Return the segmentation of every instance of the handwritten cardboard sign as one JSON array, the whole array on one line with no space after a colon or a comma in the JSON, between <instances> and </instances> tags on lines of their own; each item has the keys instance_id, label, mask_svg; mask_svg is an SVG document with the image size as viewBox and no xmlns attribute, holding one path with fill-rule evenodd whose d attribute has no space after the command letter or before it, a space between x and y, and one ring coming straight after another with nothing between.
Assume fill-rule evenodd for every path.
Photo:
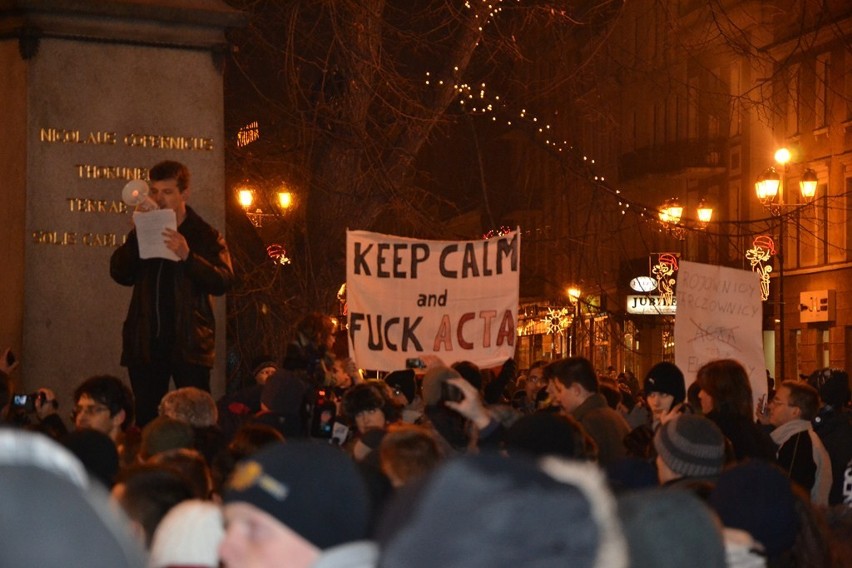
<instances>
[{"instance_id":1,"label":"handwritten cardboard sign","mask_svg":"<svg viewBox=\"0 0 852 568\"><path fill-rule=\"evenodd\" d=\"M677 314L675 321L675 362L685 375L687 387L695 380L696 373L703 364L717 359L735 359L745 367L748 373L755 402L767 392L766 364L764 357L762 335L762 308L759 277L752 271L681 261L679 270L676 296Z\"/></svg>"},{"instance_id":2,"label":"handwritten cardboard sign","mask_svg":"<svg viewBox=\"0 0 852 568\"><path fill-rule=\"evenodd\" d=\"M466 359L483 367L497 366L514 355L516 336L520 265L520 232L516 231L486 240L468 241L430 241L398 237L362 231L347 231L347 278L346 287L350 348L356 362L362 368L386 371L405 368L406 360L428 354L437 356L447 364Z\"/></svg>"}]
</instances>

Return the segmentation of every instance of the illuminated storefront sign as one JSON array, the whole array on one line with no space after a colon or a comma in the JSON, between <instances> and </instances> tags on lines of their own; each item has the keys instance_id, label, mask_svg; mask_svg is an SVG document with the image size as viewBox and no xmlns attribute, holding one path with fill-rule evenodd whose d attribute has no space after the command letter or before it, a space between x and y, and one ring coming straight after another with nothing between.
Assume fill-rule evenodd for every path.
<instances>
[{"instance_id":1,"label":"illuminated storefront sign","mask_svg":"<svg viewBox=\"0 0 852 568\"><path fill-rule=\"evenodd\" d=\"M627 311L629 314L648 315L674 315L676 312L676 298L672 297L671 299L663 295L627 295Z\"/></svg>"}]
</instances>

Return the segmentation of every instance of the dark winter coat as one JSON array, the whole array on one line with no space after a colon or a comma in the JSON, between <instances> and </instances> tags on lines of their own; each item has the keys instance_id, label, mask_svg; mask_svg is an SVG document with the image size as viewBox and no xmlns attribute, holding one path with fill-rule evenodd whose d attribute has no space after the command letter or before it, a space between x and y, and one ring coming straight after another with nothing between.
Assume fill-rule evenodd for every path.
<instances>
[{"instance_id":1,"label":"dark winter coat","mask_svg":"<svg viewBox=\"0 0 852 568\"><path fill-rule=\"evenodd\" d=\"M123 346L121 360L123 366L147 365L153 361L152 339L155 335L158 315L160 309L158 279L162 279L164 274L171 274L174 329L168 331L173 337L170 356L171 360L212 368L214 361L215 327L211 296L221 296L231 288L235 279L228 250L222 235L187 206L185 218L177 230L186 239L190 252L187 260L178 262L162 259L140 259L136 231L131 231L126 242L113 253L110 263L110 273L113 280L122 285L134 287L127 316L123 326Z\"/></svg>"}]
</instances>

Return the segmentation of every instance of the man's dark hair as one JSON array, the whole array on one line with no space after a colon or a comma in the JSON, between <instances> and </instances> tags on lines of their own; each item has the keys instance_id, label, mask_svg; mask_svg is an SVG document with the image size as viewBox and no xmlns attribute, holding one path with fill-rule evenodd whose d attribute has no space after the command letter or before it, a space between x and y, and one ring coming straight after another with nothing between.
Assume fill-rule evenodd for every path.
<instances>
[{"instance_id":1,"label":"man's dark hair","mask_svg":"<svg viewBox=\"0 0 852 568\"><path fill-rule=\"evenodd\" d=\"M377 409L382 411L388 424L395 421L400 417L400 410L393 402L389 394L389 388L384 382L368 381L354 386L345 393L343 399L343 410L347 417L354 422L356 415L362 412Z\"/></svg>"},{"instance_id":2,"label":"man's dark hair","mask_svg":"<svg viewBox=\"0 0 852 568\"><path fill-rule=\"evenodd\" d=\"M145 531L146 546L150 546L155 529L169 510L180 502L195 498L191 482L176 470L161 465L138 465L125 469L119 476L117 484L124 484L124 490L118 501L129 518L139 523Z\"/></svg>"},{"instance_id":3,"label":"man's dark hair","mask_svg":"<svg viewBox=\"0 0 852 568\"><path fill-rule=\"evenodd\" d=\"M108 408L112 418L122 410L125 410L125 418L121 425L121 430L125 431L134 421L134 400L132 392L119 378L109 375L97 375L87 379L75 389L73 396L74 404L78 402L82 395L86 395L95 401L104 405Z\"/></svg>"},{"instance_id":4,"label":"man's dark hair","mask_svg":"<svg viewBox=\"0 0 852 568\"><path fill-rule=\"evenodd\" d=\"M190 179L190 173L188 169L184 164L174 161L162 161L153 166L149 172L149 177L150 181L159 181L175 179L178 187L181 192L185 191L189 187Z\"/></svg>"},{"instance_id":5,"label":"man's dark hair","mask_svg":"<svg viewBox=\"0 0 852 568\"><path fill-rule=\"evenodd\" d=\"M589 360L582 357L570 357L550 363L544 368L544 378L549 381L552 380L557 380L562 383L565 387L569 387L576 383L583 387L587 392L599 392L599 385L596 373L592 364Z\"/></svg>"},{"instance_id":6,"label":"man's dark hair","mask_svg":"<svg viewBox=\"0 0 852 568\"><path fill-rule=\"evenodd\" d=\"M813 420L816 416L819 409L819 395L816 389L804 382L787 380L782 382L780 386L789 390L789 404L800 409L801 419L809 421Z\"/></svg>"}]
</instances>

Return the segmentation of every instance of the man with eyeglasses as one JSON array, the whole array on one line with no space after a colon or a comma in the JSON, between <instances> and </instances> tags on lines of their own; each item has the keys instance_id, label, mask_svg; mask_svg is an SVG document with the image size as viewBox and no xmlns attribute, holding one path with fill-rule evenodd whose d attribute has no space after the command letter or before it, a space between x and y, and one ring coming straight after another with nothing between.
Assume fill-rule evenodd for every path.
<instances>
[{"instance_id":1,"label":"man with eyeglasses","mask_svg":"<svg viewBox=\"0 0 852 568\"><path fill-rule=\"evenodd\" d=\"M522 389L516 392L514 399L515 406L524 414L531 414L539 410L548 406L548 401L547 384L544 378L544 368L548 362L544 360L536 360L531 365Z\"/></svg>"},{"instance_id":2,"label":"man with eyeglasses","mask_svg":"<svg viewBox=\"0 0 852 568\"><path fill-rule=\"evenodd\" d=\"M77 430L86 429L93 429L106 434L120 447L123 440L123 435L134 422L134 407L133 396L129 388L119 378L108 375L97 375L89 378L76 388L73 394L74 406L72 417Z\"/></svg>"},{"instance_id":3,"label":"man with eyeglasses","mask_svg":"<svg viewBox=\"0 0 852 568\"><path fill-rule=\"evenodd\" d=\"M819 407L819 395L815 389L806 383L797 381L784 381L778 389L770 403L769 416L760 420L774 427L770 435L777 447L777 462L791 480L797 483L810 492L811 502L816 505L827 506L832 480L831 461L822 443L812 427L811 420L815 417Z\"/></svg>"}]
</instances>

